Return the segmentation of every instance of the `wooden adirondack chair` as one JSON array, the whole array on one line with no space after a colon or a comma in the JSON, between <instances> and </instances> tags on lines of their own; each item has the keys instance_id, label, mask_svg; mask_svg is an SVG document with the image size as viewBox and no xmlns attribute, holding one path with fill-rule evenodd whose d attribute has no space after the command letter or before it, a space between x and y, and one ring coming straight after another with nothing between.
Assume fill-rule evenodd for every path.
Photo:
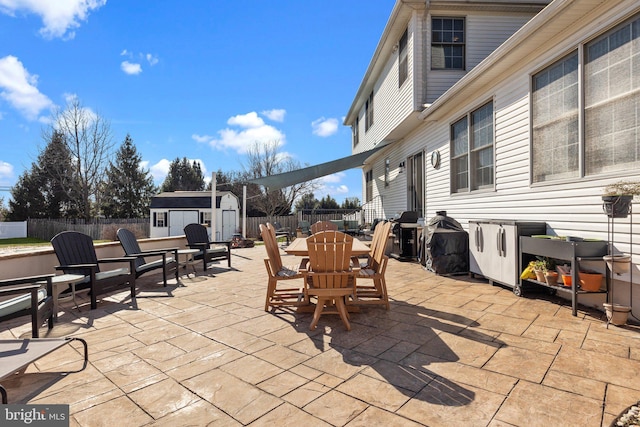
<instances>
[{"instance_id":1,"label":"wooden adirondack chair","mask_svg":"<svg viewBox=\"0 0 640 427\"><path fill-rule=\"evenodd\" d=\"M136 257L106 258L98 260L92 238L85 234L73 231L65 231L54 236L51 242L57 257L61 265L55 268L61 270L66 274L77 274L84 275L85 279L76 285L76 289L91 288L91 309L97 309L97 296L128 286L131 294L132 304L136 305L135 272ZM107 263L129 263L128 268L120 268L107 271L100 271L100 264Z\"/></svg>"},{"instance_id":2,"label":"wooden adirondack chair","mask_svg":"<svg viewBox=\"0 0 640 427\"><path fill-rule=\"evenodd\" d=\"M319 221L311 225L311 233L314 234L321 231L337 231L339 227L335 224L329 221Z\"/></svg>"},{"instance_id":3,"label":"wooden adirondack chair","mask_svg":"<svg viewBox=\"0 0 640 427\"><path fill-rule=\"evenodd\" d=\"M341 319L347 330L351 329L349 318L345 304L345 298L354 293L355 283L359 268L351 268L351 253L353 241L353 237L339 231L321 231L307 238L307 243L309 254L308 268L301 270L305 278L306 293L310 296L316 296L317 302L312 321L310 325L310 330L315 330L321 314L339 314Z\"/></svg>"},{"instance_id":4,"label":"wooden adirondack chair","mask_svg":"<svg viewBox=\"0 0 640 427\"><path fill-rule=\"evenodd\" d=\"M178 248L148 250L142 251L135 236L129 229L121 228L117 230L117 237L123 247L126 256L136 256L135 267L135 273L137 278L146 273L158 269L162 269L163 275L163 284L167 287L167 273L174 270L176 281L179 279L178 258ZM161 258L148 262L145 260L145 256L150 257Z\"/></svg>"},{"instance_id":5,"label":"wooden adirondack chair","mask_svg":"<svg viewBox=\"0 0 640 427\"><path fill-rule=\"evenodd\" d=\"M263 259L269 276L267 292L265 304L265 311L268 311L270 307L287 306L296 306L305 305L309 303L304 291L304 285L301 280L299 287L290 287L278 288L278 281L288 281L296 279L302 279L303 275L299 270L302 265L287 266L283 266L276 239L275 230L271 224L259 224L261 236L264 243L268 258Z\"/></svg>"},{"instance_id":6,"label":"wooden adirondack chair","mask_svg":"<svg viewBox=\"0 0 640 427\"><path fill-rule=\"evenodd\" d=\"M203 271L206 271L208 264L215 260L227 259L229 269L231 266L231 241L210 241L206 227L200 224L193 223L185 226L184 230L187 241L187 246L192 249L198 249L201 251L194 255L194 260L203 260Z\"/></svg>"},{"instance_id":7,"label":"wooden adirondack chair","mask_svg":"<svg viewBox=\"0 0 640 427\"><path fill-rule=\"evenodd\" d=\"M391 222L384 223L379 223L375 228L370 252L366 261L359 264L360 268L357 279L372 279L373 285L362 285L361 281L359 280L354 294L350 303L357 304L382 304L387 310L390 308L385 278L385 273L389 257L384 254L387 241L391 228ZM357 266L359 261L357 258L352 260Z\"/></svg>"}]
</instances>

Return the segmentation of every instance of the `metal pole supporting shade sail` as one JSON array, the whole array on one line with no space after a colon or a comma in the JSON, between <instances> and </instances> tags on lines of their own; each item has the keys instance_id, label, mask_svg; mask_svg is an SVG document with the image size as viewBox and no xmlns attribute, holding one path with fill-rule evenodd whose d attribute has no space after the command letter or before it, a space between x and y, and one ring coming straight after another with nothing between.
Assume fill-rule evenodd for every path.
<instances>
[{"instance_id":1,"label":"metal pole supporting shade sail","mask_svg":"<svg viewBox=\"0 0 640 427\"><path fill-rule=\"evenodd\" d=\"M376 148L332 161L292 171L249 180L248 183L262 185L266 187L270 190L275 190L311 180L334 173L362 166L367 158L385 146L381 144Z\"/></svg>"}]
</instances>

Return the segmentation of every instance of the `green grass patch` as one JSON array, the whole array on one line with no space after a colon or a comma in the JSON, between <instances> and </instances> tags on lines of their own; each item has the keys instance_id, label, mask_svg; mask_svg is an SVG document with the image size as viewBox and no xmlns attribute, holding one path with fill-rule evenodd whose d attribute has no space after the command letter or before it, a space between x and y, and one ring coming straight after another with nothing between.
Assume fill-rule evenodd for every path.
<instances>
[{"instance_id":1,"label":"green grass patch","mask_svg":"<svg viewBox=\"0 0 640 427\"><path fill-rule=\"evenodd\" d=\"M34 245L41 246L50 245L50 241L33 238L10 238L8 239L0 239L0 246L16 246L27 245L34 246Z\"/></svg>"}]
</instances>

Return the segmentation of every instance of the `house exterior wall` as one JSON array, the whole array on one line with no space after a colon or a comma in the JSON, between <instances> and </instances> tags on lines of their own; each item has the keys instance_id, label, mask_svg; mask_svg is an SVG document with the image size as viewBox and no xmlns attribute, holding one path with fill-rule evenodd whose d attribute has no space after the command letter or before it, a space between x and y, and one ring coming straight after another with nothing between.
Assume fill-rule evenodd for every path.
<instances>
[{"instance_id":1,"label":"house exterior wall","mask_svg":"<svg viewBox=\"0 0 640 427\"><path fill-rule=\"evenodd\" d=\"M425 218L432 218L437 211L443 210L467 228L470 220L491 219L542 221L547 223L548 233L607 240L607 218L602 209L601 191L606 184L621 179L640 179L640 171L632 170L538 183L531 183L531 87L532 75L551 65L587 42L640 12L639 2L613 2L604 6L600 2L585 1L556 3L578 8L558 19L567 19L567 25L538 46L534 46L508 69L497 71L487 68L486 84L474 85L463 79L459 85L461 95L452 102L445 101L436 107L440 114L425 115L424 121L373 159L374 176L383 176L385 158L389 158L393 171L402 160L422 150L425 161ZM450 127L457 120L489 101L494 105L494 183L492 188L460 193L451 193ZM633 275L625 274L614 277L615 302L629 304L628 280L640 283L640 271L637 266L640 261L638 220L623 219L616 222L615 252L633 253ZM375 186L384 200L385 213L389 216L407 209L406 176L400 174L386 187L382 185ZM484 15L468 17L468 30L482 34L480 27L494 28L500 26L496 20ZM435 149L441 154L440 166L435 170L428 160ZM589 300L598 301L594 295L581 296L581 303L590 304ZM428 92L434 73L427 72ZM640 296L634 295L634 305L640 304ZM453 79L443 84L442 89L453 84ZM602 263L598 261L595 266L602 271ZM519 22L515 18L510 24L517 26ZM477 58L478 62L486 54L482 53ZM545 31L544 22L538 31Z\"/></svg>"}]
</instances>

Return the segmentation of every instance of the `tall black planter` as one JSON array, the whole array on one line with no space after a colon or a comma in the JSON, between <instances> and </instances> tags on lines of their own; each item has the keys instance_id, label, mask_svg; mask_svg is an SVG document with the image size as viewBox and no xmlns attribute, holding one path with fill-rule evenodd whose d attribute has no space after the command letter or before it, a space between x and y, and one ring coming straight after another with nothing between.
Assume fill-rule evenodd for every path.
<instances>
[{"instance_id":1,"label":"tall black planter","mask_svg":"<svg viewBox=\"0 0 640 427\"><path fill-rule=\"evenodd\" d=\"M607 216L613 218L626 218L629 214L631 202L634 196L628 195L617 195L615 196L602 196L603 204L603 209Z\"/></svg>"}]
</instances>

